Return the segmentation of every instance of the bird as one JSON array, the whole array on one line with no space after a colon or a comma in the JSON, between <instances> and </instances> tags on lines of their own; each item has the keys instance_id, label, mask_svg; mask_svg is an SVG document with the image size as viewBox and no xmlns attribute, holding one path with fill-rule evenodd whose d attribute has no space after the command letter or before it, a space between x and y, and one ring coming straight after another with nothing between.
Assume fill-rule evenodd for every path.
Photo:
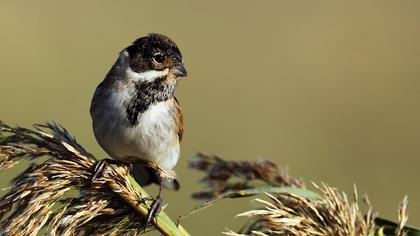
<instances>
[{"instance_id":1,"label":"bird","mask_svg":"<svg viewBox=\"0 0 420 236\"><path fill-rule=\"evenodd\" d=\"M109 156L116 160L131 164L132 174L142 187L154 183L159 184L159 191L149 211L148 221L160 211L162 200L163 187L178 190L179 184L177 180L167 179L161 170L171 172L177 163L180 156L180 143L182 139L184 130L183 115L180 105L174 94L175 89L180 79L187 76L187 71L184 65L183 57L178 47L172 39L162 34L152 33L137 39L130 45L121 51L117 59L103 80L97 87L93 96L90 108L93 130L96 140ZM154 164L159 167L158 169L150 167L150 163Z\"/></svg>"}]
</instances>

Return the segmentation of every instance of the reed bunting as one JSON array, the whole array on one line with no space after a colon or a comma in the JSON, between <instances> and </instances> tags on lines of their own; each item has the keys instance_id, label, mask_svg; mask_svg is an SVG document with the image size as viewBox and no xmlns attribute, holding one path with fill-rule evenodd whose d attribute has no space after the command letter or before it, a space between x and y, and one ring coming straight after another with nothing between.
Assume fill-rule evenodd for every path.
<instances>
[{"instance_id":1,"label":"reed bunting","mask_svg":"<svg viewBox=\"0 0 420 236\"><path fill-rule=\"evenodd\" d=\"M172 181L163 177L162 173L146 163L155 163L164 170L171 171L176 164L180 156L180 144L183 134L183 116L179 103L174 95L175 88L180 78L186 76L187 72L183 64L183 58L176 44L168 37L160 34L152 33L147 36L139 38L121 52L118 58L104 79L97 87L93 97L90 109L95 137L102 148L114 159L130 163L132 167L133 174L138 182L143 186L152 183L160 184L159 193L152 205L148 220L159 211L162 200L162 186L178 190L179 186L178 181Z\"/></svg>"}]
</instances>

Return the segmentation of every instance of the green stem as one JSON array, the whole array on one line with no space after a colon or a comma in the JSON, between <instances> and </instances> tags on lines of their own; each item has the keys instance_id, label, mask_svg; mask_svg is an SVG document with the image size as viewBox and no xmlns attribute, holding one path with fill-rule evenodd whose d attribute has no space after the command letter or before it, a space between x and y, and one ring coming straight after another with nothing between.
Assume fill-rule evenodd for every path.
<instances>
[{"instance_id":1,"label":"green stem","mask_svg":"<svg viewBox=\"0 0 420 236\"><path fill-rule=\"evenodd\" d=\"M152 220L152 223L157 230L161 233L166 236L190 236L190 234L180 225L177 227L175 223L170 219L164 211L160 211L156 216L155 220ZM145 217L147 217L150 207L150 205L146 203L140 203L140 204L136 201L124 198L135 210ZM130 175L128 178L130 182L143 198L149 196L141 186L136 182L134 178Z\"/></svg>"}]
</instances>

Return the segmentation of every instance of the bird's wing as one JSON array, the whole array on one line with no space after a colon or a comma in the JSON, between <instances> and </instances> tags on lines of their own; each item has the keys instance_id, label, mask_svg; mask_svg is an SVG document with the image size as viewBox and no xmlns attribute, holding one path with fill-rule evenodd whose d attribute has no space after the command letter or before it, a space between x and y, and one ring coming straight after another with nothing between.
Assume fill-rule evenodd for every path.
<instances>
[{"instance_id":1,"label":"bird's wing","mask_svg":"<svg viewBox=\"0 0 420 236\"><path fill-rule=\"evenodd\" d=\"M179 103L175 96L174 97L174 102L176 114L175 121L178 126L178 137L180 142L181 142L183 135L184 130L183 117L182 111Z\"/></svg>"}]
</instances>

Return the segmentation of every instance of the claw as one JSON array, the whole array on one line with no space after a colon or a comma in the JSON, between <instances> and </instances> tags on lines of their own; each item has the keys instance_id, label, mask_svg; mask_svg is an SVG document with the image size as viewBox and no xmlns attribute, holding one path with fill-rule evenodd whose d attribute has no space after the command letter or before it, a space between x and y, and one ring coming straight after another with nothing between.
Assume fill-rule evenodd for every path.
<instances>
[{"instance_id":1,"label":"claw","mask_svg":"<svg viewBox=\"0 0 420 236\"><path fill-rule=\"evenodd\" d=\"M95 173L92 178L92 181L96 180L99 177L103 175L104 170L105 170L107 165L108 165L107 161L106 160L108 159L102 159L104 160L100 160L96 163L94 171Z\"/></svg>"},{"instance_id":2,"label":"claw","mask_svg":"<svg viewBox=\"0 0 420 236\"><path fill-rule=\"evenodd\" d=\"M146 227L152 222L160 211L162 206L163 198L162 199L163 184L163 180L161 176L159 179L159 181L160 183L158 196L155 198L150 208L147 216L147 220L145 226Z\"/></svg>"},{"instance_id":3,"label":"claw","mask_svg":"<svg viewBox=\"0 0 420 236\"><path fill-rule=\"evenodd\" d=\"M162 204L162 199L159 195L158 197L156 197L152 204L148 213L147 222L148 223L152 222L152 221L157 215L160 212Z\"/></svg>"},{"instance_id":4,"label":"claw","mask_svg":"<svg viewBox=\"0 0 420 236\"><path fill-rule=\"evenodd\" d=\"M95 165L94 170L94 174L92 178L92 182L94 182L96 181L103 176L105 171L109 165L113 164L117 164L118 162L114 160L110 159L101 159L103 160L98 160Z\"/></svg>"},{"instance_id":5,"label":"claw","mask_svg":"<svg viewBox=\"0 0 420 236\"><path fill-rule=\"evenodd\" d=\"M144 197L138 200L138 204L146 204L146 202L154 201L155 199L155 198L151 196L146 196L148 197Z\"/></svg>"}]
</instances>

